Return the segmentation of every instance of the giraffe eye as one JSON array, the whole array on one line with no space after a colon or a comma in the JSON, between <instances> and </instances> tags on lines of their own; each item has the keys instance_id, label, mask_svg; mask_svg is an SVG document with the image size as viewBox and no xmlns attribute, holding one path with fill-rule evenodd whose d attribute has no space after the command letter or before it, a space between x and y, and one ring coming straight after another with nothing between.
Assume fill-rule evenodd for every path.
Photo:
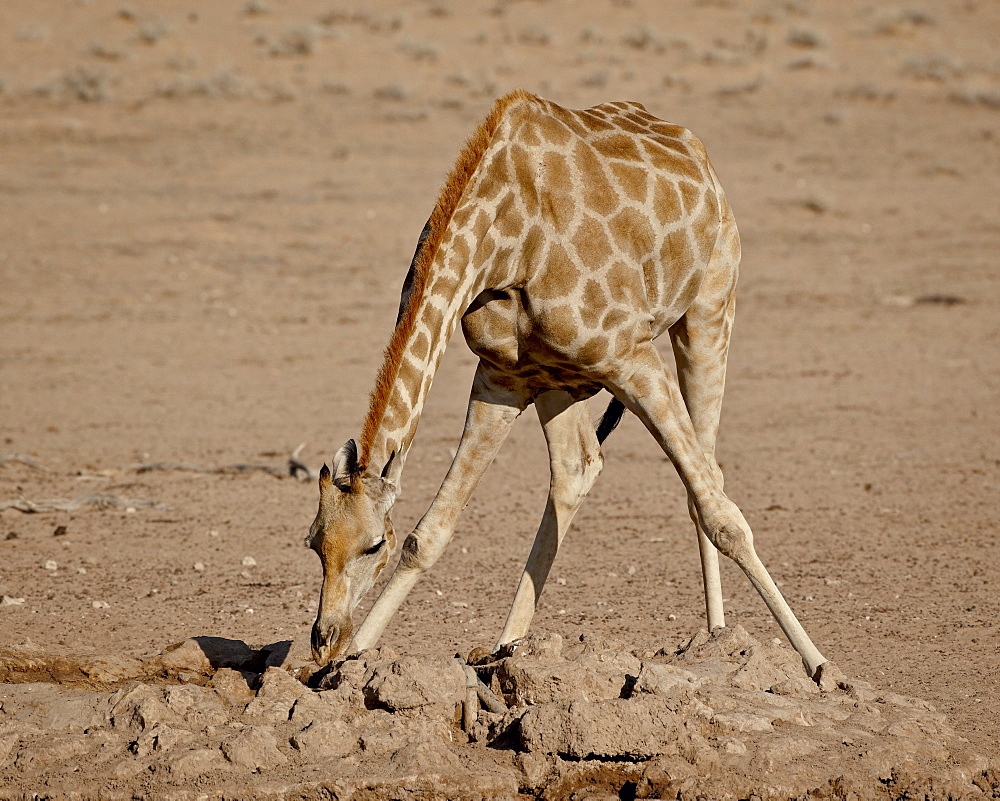
<instances>
[{"instance_id":1,"label":"giraffe eye","mask_svg":"<svg viewBox=\"0 0 1000 801\"><path fill-rule=\"evenodd\" d=\"M386 540L382 539L381 541L370 547L366 549L363 553L368 556L376 554L386 544Z\"/></svg>"}]
</instances>

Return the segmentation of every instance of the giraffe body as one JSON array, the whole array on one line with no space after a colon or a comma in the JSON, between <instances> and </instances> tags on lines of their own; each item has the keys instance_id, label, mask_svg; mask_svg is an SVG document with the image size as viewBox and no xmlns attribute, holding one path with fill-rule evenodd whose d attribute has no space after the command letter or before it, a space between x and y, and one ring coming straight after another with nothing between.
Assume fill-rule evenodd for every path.
<instances>
[{"instance_id":1,"label":"giraffe body","mask_svg":"<svg viewBox=\"0 0 1000 801\"><path fill-rule=\"evenodd\" d=\"M655 118L637 103L619 101L576 112L519 91L500 99L463 151L421 238L403 289L399 314L359 444L350 441L320 480L321 504L309 540L324 564L324 585L312 642L317 661L328 661L352 643L355 650L372 646L418 578L436 561L452 537L458 517L520 411L534 403L548 443L552 476L546 509L498 646L525 634L551 563L577 509L601 470L604 460L584 400L604 388L642 420L673 462L687 490L691 515L697 525L710 627L724 625L717 550L735 559L765 600L812 675L824 660L803 631L754 552L750 530L738 508L725 495L714 454L741 251L734 217L702 144L688 130ZM451 334L460 321L469 347L480 357L464 432L454 462L430 508L406 540L396 572L355 634L350 613L383 567L394 540L388 515L427 392ZM677 366L676 380L651 342L668 331Z\"/></svg>"},{"instance_id":2,"label":"giraffe body","mask_svg":"<svg viewBox=\"0 0 1000 801\"><path fill-rule=\"evenodd\" d=\"M656 338L682 317L702 288L722 230L727 235L725 264L716 259L713 292L729 295L735 286L740 244L733 217L701 143L686 129L657 120L637 103L610 103L582 111L572 111L532 98L509 109L454 220L456 232L467 222L487 221L486 232L475 231L473 266L478 258L491 261L484 277L486 285L462 316L463 331L470 348L500 374L497 380L519 383L534 395L558 387L580 398L596 393L627 362L636 343ZM440 281L446 290L450 276Z\"/></svg>"}]
</instances>

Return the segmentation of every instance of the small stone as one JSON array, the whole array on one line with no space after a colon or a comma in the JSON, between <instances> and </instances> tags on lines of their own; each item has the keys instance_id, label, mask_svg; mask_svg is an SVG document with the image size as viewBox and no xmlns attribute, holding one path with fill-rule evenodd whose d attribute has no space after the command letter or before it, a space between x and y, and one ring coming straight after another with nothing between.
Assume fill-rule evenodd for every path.
<instances>
[{"instance_id":1,"label":"small stone","mask_svg":"<svg viewBox=\"0 0 1000 801\"><path fill-rule=\"evenodd\" d=\"M157 723L149 730L141 734L130 746L129 750L138 756L147 756L155 752L166 752L193 739L193 734L188 731L172 727L162 723Z\"/></svg>"},{"instance_id":2,"label":"small stone","mask_svg":"<svg viewBox=\"0 0 1000 801\"><path fill-rule=\"evenodd\" d=\"M278 667L268 667L261 676L260 683L256 693L258 697L267 698L276 698L289 699L289 709L294 701L305 693L310 692L303 684L282 668Z\"/></svg>"},{"instance_id":3,"label":"small stone","mask_svg":"<svg viewBox=\"0 0 1000 801\"><path fill-rule=\"evenodd\" d=\"M253 567L257 565L256 560L251 556L245 556L242 560L242 565L246 567Z\"/></svg>"},{"instance_id":4,"label":"small stone","mask_svg":"<svg viewBox=\"0 0 1000 801\"><path fill-rule=\"evenodd\" d=\"M167 669L188 670L208 674L214 669L229 667L237 669L251 668L258 654L242 641L218 637L202 636L171 645L159 655L159 660Z\"/></svg>"},{"instance_id":5,"label":"small stone","mask_svg":"<svg viewBox=\"0 0 1000 801\"><path fill-rule=\"evenodd\" d=\"M799 677L790 677L775 684L768 690L771 694L796 698L807 698L811 696L818 695L821 691L819 687L811 680L804 676Z\"/></svg>"},{"instance_id":6,"label":"small stone","mask_svg":"<svg viewBox=\"0 0 1000 801\"><path fill-rule=\"evenodd\" d=\"M193 569L198 572L201 572L205 570L205 564L202 562L194 562Z\"/></svg>"},{"instance_id":7,"label":"small stone","mask_svg":"<svg viewBox=\"0 0 1000 801\"><path fill-rule=\"evenodd\" d=\"M98 609L105 609L110 608L110 605L104 601L96 600L91 603L93 608Z\"/></svg>"},{"instance_id":8,"label":"small stone","mask_svg":"<svg viewBox=\"0 0 1000 801\"><path fill-rule=\"evenodd\" d=\"M364 687L365 699L373 705L393 711L416 708L431 705L453 705L464 697L465 678L461 668L453 659L420 659L404 657L387 664L383 663L376 665Z\"/></svg>"},{"instance_id":9,"label":"small stone","mask_svg":"<svg viewBox=\"0 0 1000 801\"><path fill-rule=\"evenodd\" d=\"M208 688L192 684L185 684L177 686L167 686L162 691L166 707L184 721L187 728L194 730L201 730L208 726L224 725L229 719L229 714L224 703L214 691Z\"/></svg>"},{"instance_id":10,"label":"small stone","mask_svg":"<svg viewBox=\"0 0 1000 801\"><path fill-rule=\"evenodd\" d=\"M458 757L441 741L417 739L415 738L404 745L392 754L386 766L389 772L398 776L423 775L433 772L454 775L462 772L462 764Z\"/></svg>"},{"instance_id":11,"label":"small stone","mask_svg":"<svg viewBox=\"0 0 1000 801\"><path fill-rule=\"evenodd\" d=\"M276 739L271 728L267 726L254 726L246 729L222 744L221 749L226 759L233 764L254 771L272 768L287 762L287 757L278 750Z\"/></svg>"},{"instance_id":12,"label":"small stone","mask_svg":"<svg viewBox=\"0 0 1000 801\"><path fill-rule=\"evenodd\" d=\"M194 638L167 647L159 656L159 660L166 669L175 671L184 670L192 670L206 674L210 673L212 666L211 662L198 642Z\"/></svg>"},{"instance_id":13,"label":"small stone","mask_svg":"<svg viewBox=\"0 0 1000 801\"><path fill-rule=\"evenodd\" d=\"M617 758L627 757L631 760L647 759L676 751L678 738L684 729L680 717L669 711L661 699L647 696L636 700L611 699L594 703L579 700L567 705L548 703L529 707L521 717L517 733L519 750L546 755L568 755L572 759Z\"/></svg>"},{"instance_id":14,"label":"small stone","mask_svg":"<svg viewBox=\"0 0 1000 801\"><path fill-rule=\"evenodd\" d=\"M51 571L54 571L58 569L58 565L56 561L49 559L44 564L44 569Z\"/></svg>"},{"instance_id":15,"label":"small stone","mask_svg":"<svg viewBox=\"0 0 1000 801\"><path fill-rule=\"evenodd\" d=\"M725 730L744 732L755 732L772 731L774 727L772 722L765 717L748 713L734 712L718 712L712 718L710 723Z\"/></svg>"},{"instance_id":16,"label":"small stone","mask_svg":"<svg viewBox=\"0 0 1000 801\"><path fill-rule=\"evenodd\" d=\"M64 525L60 525L55 528L53 532L53 536L57 537L64 536L67 532L67 527Z\"/></svg>"},{"instance_id":17,"label":"small stone","mask_svg":"<svg viewBox=\"0 0 1000 801\"><path fill-rule=\"evenodd\" d=\"M344 713L342 701L336 697L334 690L323 692L312 692L305 694L296 700L289 714L289 720L303 728L314 721L325 721Z\"/></svg>"},{"instance_id":18,"label":"small stone","mask_svg":"<svg viewBox=\"0 0 1000 801\"><path fill-rule=\"evenodd\" d=\"M194 777L203 775L226 766L222 754L216 749L192 749L186 751L170 762L168 768L171 774L180 777Z\"/></svg>"},{"instance_id":19,"label":"small stone","mask_svg":"<svg viewBox=\"0 0 1000 801\"><path fill-rule=\"evenodd\" d=\"M745 755L748 749L744 743L736 738L727 737L723 737L718 739L718 744L723 751L730 754L741 755Z\"/></svg>"},{"instance_id":20,"label":"small stone","mask_svg":"<svg viewBox=\"0 0 1000 801\"><path fill-rule=\"evenodd\" d=\"M245 702L255 695L241 672L230 668L221 668L212 676L211 685L219 695L232 702Z\"/></svg>"},{"instance_id":21,"label":"small stone","mask_svg":"<svg viewBox=\"0 0 1000 801\"><path fill-rule=\"evenodd\" d=\"M262 675L256 696L247 705L244 710L245 718L256 720L275 721L288 721L293 705L300 696L311 691L282 668L268 667Z\"/></svg>"},{"instance_id":22,"label":"small stone","mask_svg":"<svg viewBox=\"0 0 1000 801\"><path fill-rule=\"evenodd\" d=\"M676 666L653 663L646 663L642 667L637 676L630 695L648 694L669 697L681 697L698 688L702 683L694 673Z\"/></svg>"},{"instance_id":23,"label":"small stone","mask_svg":"<svg viewBox=\"0 0 1000 801\"><path fill-rule=\"evenodd\" d=\"M177 715L167 708L163 700L162 692L148 685L140 684L126 690L120 690L109 698L110 706L109 721L114 729L128 729L137 733L149 731L160 723L177 723Z\"/></svg>"},{"instance_id":24,"label":"small stone","mask_svg":"<svg viewBox=\"0 0 1000 801\"><path fill-rule=\"evenodd\" d=\"M541 754L528 752L517 754L515 762L518 768L523 774L528 786L534 788L540 787L551 770L548 758Z\"/></svg>"},{"instance_id":25,"label":"small stone","mask_svg":"<svg viewBox=\"0 0 1000 801\"><path fill-rule=\"evenodd\" d=\"M290 737L290 745L311 759L317 759L346 756L357 747L359 738L358 732L341 720L315 720L298 733Z\"/></svg>"},{"instance_id":26,"label":"small stone","mask_svg":"<svg viewBox=\"0 0 1000 801\"><path fill-rule=\"evenodd\" d=\"M17 598L5 595L0 596L0 606L19 606L25 604L25 598Z\"/></svg>"}]
</instances>

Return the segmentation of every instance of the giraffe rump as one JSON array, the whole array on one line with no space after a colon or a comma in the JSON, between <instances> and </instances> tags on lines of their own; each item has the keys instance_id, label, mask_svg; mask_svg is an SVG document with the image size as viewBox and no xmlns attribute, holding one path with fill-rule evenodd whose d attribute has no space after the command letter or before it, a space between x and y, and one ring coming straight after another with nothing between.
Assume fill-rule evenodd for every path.
<instances>
[{"instance_id":1,"label":"giraffe rump","mask_svg":"<svg viewBox=\"0 0 1000 801\"><path fill-rule=\"evenodd\" d=\"M468 183L479 164L506 110L517 101L536 99L534 95L519 89L498 99L490 112L465 144L439 194L437 201L425 227L413 258L395 328L384 352L383 361L370 396L369 408L360 437L360 455L358 469L361 473L367 468L375 438L385 413L408 339L414 328L430 269L445 231Z\"/></svg>"}]
</instances>

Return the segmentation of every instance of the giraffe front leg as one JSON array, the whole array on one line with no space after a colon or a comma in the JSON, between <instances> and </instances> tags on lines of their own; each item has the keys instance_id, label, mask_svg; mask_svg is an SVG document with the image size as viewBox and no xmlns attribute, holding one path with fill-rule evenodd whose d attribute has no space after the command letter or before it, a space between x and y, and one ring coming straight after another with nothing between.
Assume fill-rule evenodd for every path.
<instances>
[{"instance_id":1,"label":"giraffe front leg","mask_svg":"<svg viewBox=\"0 0 1000 801\"><path fill-rule=\"evenodd\" d=\"M548 447L551 473L549 493L544 512L529 556L520 580L506 623L494 649L526 635L535 611L538 600L559 547L579 507L596 480L603 466L603 458L586 402L575 402L566 392L552 391L541 395L534 401Z\"/></svg>"},{"instance_id":2,"label":"giraffe front leg","mask_svg":"<svg viewBox=\"0 0 1000 801\"><path fill-rule=\"evenodd\" d=\"M515 420L528 403L527 393L498 387L489 379L489 372L481 363L474 380L463 434L453 461L442 484L427 511L404 542L400 558L392 576L354 635L351 650L355 652L373 647L396 612L419 579L438 559L452 539L458 518L485 472L494 459Z\"/></svg>"}]
</instances>

